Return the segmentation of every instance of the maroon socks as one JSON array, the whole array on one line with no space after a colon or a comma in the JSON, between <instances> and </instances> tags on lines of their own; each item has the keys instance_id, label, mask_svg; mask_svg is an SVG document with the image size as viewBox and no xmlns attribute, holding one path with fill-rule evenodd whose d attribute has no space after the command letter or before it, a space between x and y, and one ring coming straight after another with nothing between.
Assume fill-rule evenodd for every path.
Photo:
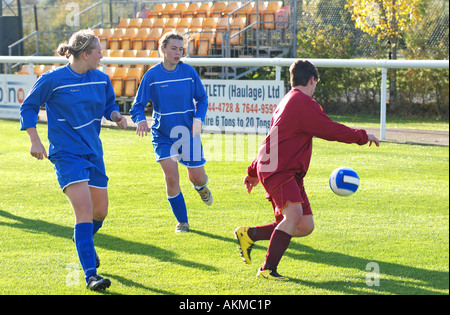
<instances>
[{"instance_id":1,"label":"maroon socks","mask_svg":"<svg viewBox=\"0 0 450 315\"><path fill-rule=\"evenodd\" d=\"M269 246L267 252L264 265L262 268L264 270L269 269L275 272L281 259L289 245L292 236L284 231L279 230L275 229L278 224L277 222L273 222L273 223L266 225L254 227L248 230L248 236L254 241L266 240L270 240Z\"/></svg>"},{"instance_id":2,"label":"maroon socks","mask_svg":"<svg viewBox=\"0 0 450 315\"><path fill-rule=\"evenodd\" d=\"M269 247L266 256L264 266L261 268L264 270L271 269L269 270L276 271L277 267L281 259L289 245L290 241L292 237L291 235L281 230L275 229L271 237Z\"/></svg>"},{"instance_id":3,"label":"maroon socks","mask_svg":"<svg viewBox=\"0 0 450 315\"><path fill-rule=\"evenodd\" d=\"M266 225L254 227L249 229L248 231L248 235L253 241L270 240L272 234L274 230L278 224L277 222L273 222L273 223Z\"/></svg>"}]
</instances>

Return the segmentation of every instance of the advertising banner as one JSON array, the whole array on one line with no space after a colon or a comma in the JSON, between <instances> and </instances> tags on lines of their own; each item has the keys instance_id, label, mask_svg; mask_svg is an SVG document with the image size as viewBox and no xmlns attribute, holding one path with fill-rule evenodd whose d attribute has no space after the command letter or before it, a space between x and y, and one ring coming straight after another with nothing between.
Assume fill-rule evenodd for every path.
<instances>
[{"instance_id":1,"label":"advertising banner","mask_svg":"<svg viewBox=\"0 0 450 315\"><path fill-rule=\"evenodd\" d=\"M16 119L20 119L19 109L26 96L37 79L37 75L6 75L0 74L0 118Z\"/></svg>"},{"instance_id":2,"label":"advertising banner","mask_svg":"<svg viewBox=\"0 0 450 315\"><path fill-rule=\"evenodd\" d=\"M229 80L202 80L208 97L209 105L208 110L203 127L204 132L248 133L263 134L267 133L272 115L277 105L285 94L284 81ZM19 108L38 77L34 75L2 75L0 77L0 118L19 119Z\"/></svg>"},{"instance_id":3,"label":"advertising banner","mask_svg":"<svg viewBox=\"0 0 450 315\"><path fill-rule=\"evenodd\" d=\"M208 97L209 105L208 110L203 127L203 132L250 133L267 133L272 115L277 105L285 94L284 81L266 81L244 80L202 80Z\"/></svg>"}]
</instances>

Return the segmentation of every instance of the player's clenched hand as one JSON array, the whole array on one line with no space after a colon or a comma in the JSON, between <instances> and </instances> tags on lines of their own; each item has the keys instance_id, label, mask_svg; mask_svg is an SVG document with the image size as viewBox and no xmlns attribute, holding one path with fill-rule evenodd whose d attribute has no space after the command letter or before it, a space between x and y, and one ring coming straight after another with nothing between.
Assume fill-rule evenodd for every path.
<instances>
[{"instance_id":1,"label":"player's clenched hand","mask_svg":"<svg viewBox=\"0 0 450 315\"><path fill-rule=\"evenodd\" d=\"M120 114L118 114L114 119L114 120L119 128L124 129L128 128L127 127L127 121L125 117Z\"/></svg>"},{"instance_id":2,"label":"player's clenched hand","mask_svg":"<svg viewBox=\"0 0 450 315\"><path fill-rule=\"evenodd\" d=\"M146 120L142 121L137 124L136 133L139 136L147 136L148 132L149 132L149 128Z\"/></svg>"},{"instance_id":3,"label":"player's clenched hand","mask_svg":"<svg viewBox=\"0 0 450 315\"><path fill-rule=\"evenodd\" d=\"M36 129L35 127L31 127L26 129L27 132L29 136L31 142L30 153L32 156L39 160L41 160L45 157L46 158L48 158L46 151L40 139Z\"/></svg>"},{"instance_id":4,"label":"player's clenched hand","mask_svg":"<svg viewBox=\"0 0 450 315\"><path fill-rule=\"evenodd\" d=\"M251 192L253 187L258 185L259 181L260 180L256 177L252 177L248 175L246 175L244 179L244 183L246 187L248 193L250 193Z\"/></svg>"},{"instance_id":5,"label":"player's clenched hand","mask_svg":"<svg viewBox=\"0 0 450 315\"><path fill-rule=\"evenodd\" d=\"M46 151L44 147L40 141L35 141L31 143L30 152L30 154L34 157L39 160L41 160L45 157L46 158L48 158Z\"/></svg>"}]
</instances>

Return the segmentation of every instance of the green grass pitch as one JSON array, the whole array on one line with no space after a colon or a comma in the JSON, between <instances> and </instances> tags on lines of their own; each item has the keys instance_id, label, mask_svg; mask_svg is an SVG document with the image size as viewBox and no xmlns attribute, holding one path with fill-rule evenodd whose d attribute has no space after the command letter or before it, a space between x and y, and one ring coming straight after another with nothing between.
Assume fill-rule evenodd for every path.
<instances>
[{"instance_id":1,"label":"green grass pitch","mask_svg":"<svg viewBox=\"0 0 450 315\"><path fill-rule=\"evenodd\" d=\"M133 130L103 129L101 133L109 182L109 214L102 228L94 239L102 263L98 273L111 279L112 285L105 294L269 295L324 294L449 294L449 148L383 143L379 148L336 143L315 139L311 164L305 183L313 210L316 227L312 235L292 241L279 266L279 272L291 279L285 283L265 281L255 277L258 268L263 262L268 242L257 242L252 253L253 264L245 265L241 260L233 231L237 226L266 224L273 221L273 212L261 186L256 187L251 194L247 194L242 183L247 167L252 159L253 146L247 143L261 139L227 135L202 135L208 161L206 168L215 203L210 207L205 206L188 180L185 168L180 166L181 184L188 208L192 232L181 234L174 233L176 223L167 202L162 171L155 161L150 137L138 138ZM19 132L19 122L0 119L0 294L97 294L86 290L72 239L74 217L68 201L60 190L51 164L48 160L38 161L29 155L29 141L26 132ZM347 165L357 171L361 179L360 189L351 197L338 197L328 188L328 177L334 168ZM38 130L44 145L48 146L46 125L38 124Z\"/></svg>"}]
</instances>

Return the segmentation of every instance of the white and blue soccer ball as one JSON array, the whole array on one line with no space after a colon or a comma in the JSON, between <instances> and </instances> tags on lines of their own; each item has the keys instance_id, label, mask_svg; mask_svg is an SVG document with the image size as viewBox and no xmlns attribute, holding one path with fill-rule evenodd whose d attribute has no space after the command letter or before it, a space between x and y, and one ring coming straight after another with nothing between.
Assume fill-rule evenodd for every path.
<instances>
[{"instance_id":1,"label":"white and blue soccer ball","mask_svg":"<svg viewBox=\"0 0 450 315\"><path fill-rule=\"evenodd\" d=\"M360 180L358 174L352 168L348 167L339 167L332 172L329 178L329 184L332 191L336 194L340 196L349 196L356 192L359 186Z\"/></svg>"}]
</instances>

